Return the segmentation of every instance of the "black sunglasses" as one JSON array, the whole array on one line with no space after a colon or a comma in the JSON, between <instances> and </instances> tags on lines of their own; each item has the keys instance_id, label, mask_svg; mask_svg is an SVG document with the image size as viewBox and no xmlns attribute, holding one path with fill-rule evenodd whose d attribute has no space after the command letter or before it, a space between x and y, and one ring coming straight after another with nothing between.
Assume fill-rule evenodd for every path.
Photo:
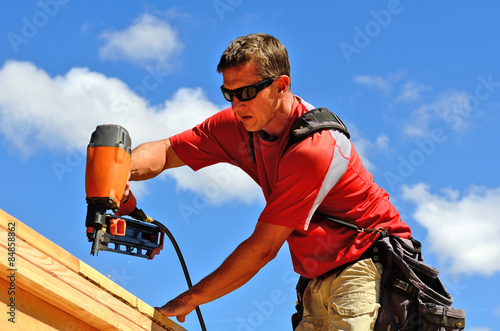
<instances>
[{"instance_id":1,"label":"black sunglasses","mask_svg":"<svg viewBox=\"0 0 500 331\"><path fill-rule=\"evenodd\" d=\"M232 102L234 95L238 100L243 102L251 100L255 98L260 91L269 86L275 81L275 79L269 78L256 84L239 88L232 90L225 88L223 84L220 88L224 97L227 101Z\"/></svg>"}]
</instances>

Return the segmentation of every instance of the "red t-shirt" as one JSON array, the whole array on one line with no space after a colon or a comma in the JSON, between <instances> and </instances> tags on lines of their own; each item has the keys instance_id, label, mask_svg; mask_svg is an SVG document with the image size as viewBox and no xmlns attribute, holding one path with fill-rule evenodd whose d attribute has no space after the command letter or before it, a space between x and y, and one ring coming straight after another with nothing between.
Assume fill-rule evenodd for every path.
<instances>
[{"instance_id":1,"label":"red t-shirt","mask_svg":"<svg viewBox=\"0 0 500 331\"><path fill-rule=\"evenodd\" d=\"M325 214L357 225L363 228L386 228L390 233L406 238L410 237L410 227L400 219L400 215L389 201L388 194L374 182L372 176L364 167L353 145L343 134L335 130L324 130L313 134L285 151L289 131L294 121L313 107L296 97L292 108L292 112L284 134L270 142L263 134L254 133L255 161L250 153L249 134L238 120L230 108L220 111L192 129L183 132L170 138L174 149L183 162L195 170L220 162L227 162L241 168L261 186L266 200L266 205L258 221L291 227L295 229L287 240L295 271L308 278L313 278L342 265L358 259L371 244L378 239L378 235L357 232L313 215L316 210Z\"/></svg>"}]
</instances>

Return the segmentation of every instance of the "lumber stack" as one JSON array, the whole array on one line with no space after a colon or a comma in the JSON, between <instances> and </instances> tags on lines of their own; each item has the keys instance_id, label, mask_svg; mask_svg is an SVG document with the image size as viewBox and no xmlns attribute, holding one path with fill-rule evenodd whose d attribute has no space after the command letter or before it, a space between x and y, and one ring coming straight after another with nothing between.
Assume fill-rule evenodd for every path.
<instances>
[{"instance_id":1,"label":"lumber stack","mask_svg":"<svg viewBox=\"0 0 500 331\"><path fill-rule=\"evenodd\" d=\"M0 301L4 310L0 316L0 330L156 330L166 330L175 331L184 329L109 279L18 220L0 209Z\"/></svg>"}]
</instances>

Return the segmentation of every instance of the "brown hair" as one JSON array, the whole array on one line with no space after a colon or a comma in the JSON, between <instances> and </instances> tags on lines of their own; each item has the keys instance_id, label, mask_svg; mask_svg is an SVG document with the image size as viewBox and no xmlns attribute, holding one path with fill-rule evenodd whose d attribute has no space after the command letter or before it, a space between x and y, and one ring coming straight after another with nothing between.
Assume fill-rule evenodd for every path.
<instances>
[{"instance_id":1,"label":"brown hair","mask_svg":"<svg viewBox=\"0 0 500 331\"><path fill-rule=\"evenodd\" d=\"M290 78L290 65L287 51L283 44L275 37L264 33L254 33L232 40L223 53L217 68L218 73L222 73L225 69L241 65L250 61L256 61L258 68L258 74L262 79L271 78L276 78L282 75L286 75Z\"/></svg>"}]
</instances>

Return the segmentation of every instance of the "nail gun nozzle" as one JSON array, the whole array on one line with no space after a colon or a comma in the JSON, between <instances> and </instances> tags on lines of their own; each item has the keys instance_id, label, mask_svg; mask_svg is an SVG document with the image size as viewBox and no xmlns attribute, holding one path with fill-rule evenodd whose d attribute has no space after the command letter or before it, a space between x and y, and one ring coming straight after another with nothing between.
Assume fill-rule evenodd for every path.
<instances>
[{"instance_id":1,"label":"nail gun nozzle","mask_svg":"<svg viewBox=\"0 0 500 331\"><path fill-rule=\"evenodd\" d=\"M94 255L98 255L98 253L100 249L103 232L102 228L97 230L96 229L94 236L92 244L91 253L89 254Z\"/></svg>"}]
</instances>

